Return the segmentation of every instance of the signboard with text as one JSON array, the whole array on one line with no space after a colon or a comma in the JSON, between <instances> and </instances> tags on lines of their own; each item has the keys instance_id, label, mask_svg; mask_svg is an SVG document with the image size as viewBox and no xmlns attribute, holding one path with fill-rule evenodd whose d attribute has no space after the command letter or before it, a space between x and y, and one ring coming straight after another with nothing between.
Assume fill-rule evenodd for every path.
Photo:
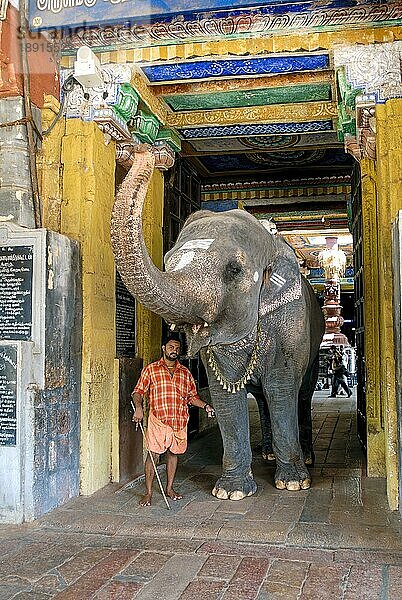
<instances>
[{"instance_id":1,"label":"signboard with text","mask_svg":"<svg viewBox=\"0 0 402 600\"><path fill-rule=\"evenodd\" d=\"M195 0L191 2L183 0L171 0L167 2L160 0L29 0L29 23L31 29L78 27L88 25L100 25L108 23L119 23L123 24L132 23L143 24L160 18L200 11L224 11L232 9L250 7L261 5L261 0ZM285 0L271 0L268 4L294 4Z\"/></svg>"},{"instance_id":2,"label":"signboard with text","mask_svg":"<svg viewBox=\"0 0 402 600\"><path fill-rule=\"evenodd\" d=\"M17 442L17 346L12 346L0 345L0 446L15 446Z\"/></svg>"},{"instance_id":3,"label":"signboard with text","mask_svg":"<svg viewBox=\"0 0 402 600\"><path fill-rule=\"evenodd\" d=\"M11 340L30 340L32 333L32 286L33 264L33 246L0 246L0 339Z\"/></svg>"}]
</instances>

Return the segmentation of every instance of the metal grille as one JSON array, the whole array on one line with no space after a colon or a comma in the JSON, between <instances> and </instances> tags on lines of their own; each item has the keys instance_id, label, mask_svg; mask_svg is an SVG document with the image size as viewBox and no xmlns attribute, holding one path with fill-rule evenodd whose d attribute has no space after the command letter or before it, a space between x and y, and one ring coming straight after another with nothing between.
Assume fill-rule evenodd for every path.
<instances>
[{"instance_id":1,"label":"metal grille","mask_svg":"<svg viewBox=\"0 0 402 600\"><path fill-rule=\"evenodd\" d=\"M363 244L362 221L362 197L361 188L360 165L356 163L353 170L352 179L351 207L352 225L352 229L354 252L354 270L355 318L356 330L355 334L356 344L357 399L357 431L359 440L365 451L367 444L366 413L366 369L364 349L365 345L364 318L364 296L363 273L364 263Z\"/></svg>"}]
</instances>

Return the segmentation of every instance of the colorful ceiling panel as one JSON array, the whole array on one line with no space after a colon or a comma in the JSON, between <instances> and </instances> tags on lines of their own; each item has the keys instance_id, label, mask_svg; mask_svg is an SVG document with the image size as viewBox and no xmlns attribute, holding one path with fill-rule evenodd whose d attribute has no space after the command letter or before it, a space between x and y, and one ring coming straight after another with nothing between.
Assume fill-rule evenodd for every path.
<instances>
[{"instance_id":1,"label":"colorful ceiling panel","mask_svg":"<svg viewBox=\"0 0 402 600\"><path fill-rule=\"evenodd\" d=\"M327 171L334 167L353 165L353 158L345 153L342 149L335 149L327 150L322 149L318 150L291 150L279 152L251 152L243 154L231 154L203 156L196 157L206 171L211 174L233 172L265 171L274 169L305 168L312 166L318 167Z\"/></svg>"},{"instance_id":2,"label":"colorful ceiling panel","mask_svg":"<svg viewBox=\"0 0 402 600\"><path fill-rule=\"evenodd\" d=\"M347 265L353 265L353 243L352 236L342 228L330 228L317 231L313 230L300 231L282 230L281 234L295 250L299 258L305 262L308 268L319 268L318 255L326 243L325 237L336 237L338 241L338 247L345 252L347 260Z\"/></svg>"},{"instance_id":3,"label":"colorful ceiling panel","mask_svg":"<svg viewBox=\"0 0 402 600\"><path fill-rule=\"evenodd\" d=\"M316 148L324 147L341 148L342 144L338 140L337 136L335 132L312 134L293 134L261 136L250 136L241 138L205 139L193 139L188 143L187 154L191 154L191 147L195 153L205 153L210 154L214 152L243 152L247 150L255 149L269 151L290 148L303 148L307 149L312 146Z\"/></svg>"},{"instance_id":4,"label":"colorful ceiling panel","mask_svg":"<svg viewBox=\"0 0 402 600\"><path fill-rule=\"evenodd\" d=\"M210 94L206 93L202 94L187 94L167 96L163 99L174 111L205 110L239 107L261 106L275 104L287 104L331 99L331 86L328 82L323 84L306 85L249 90L237 90L226 92Z\"/></svg>"},{"instance_id":5,"label":"colorful ceiling panel","mask_svg":"<svg viewBox=\"0 0 402 600\"><path fill-rule=\"evenodd\" d=\"M143 66L142 70L150 83L171 82L195 80L202 80L235 77L253 77L261 75L323 70L329 68L329 53L309 53L307 54L288 55L286 54L274 56L247 58L223 59L189 61L177 63L169 63L147 66Z\"/></svg>"}]
</instances>

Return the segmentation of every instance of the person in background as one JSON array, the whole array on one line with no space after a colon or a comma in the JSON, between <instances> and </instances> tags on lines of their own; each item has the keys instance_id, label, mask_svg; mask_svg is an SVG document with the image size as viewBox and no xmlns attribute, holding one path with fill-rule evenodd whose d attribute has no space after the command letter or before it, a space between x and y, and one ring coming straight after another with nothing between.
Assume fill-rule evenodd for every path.
<instances>
[{"instance_id":1,"label":"person in background","mask_svg":"<svg viewBox=\"0 0 402 600\"><path fill-rule=\"evenodd\" d=\"M162 347L162 358L150 364L143 369L139 379L131 395L133 399L135 410L133 417L133 422L140 423L143 418L143 398L147 393L149 397L149 409L148 424L146 434L146 446L149 451L144 465L146 494L140 500L140 506L150 506L152 498L152 487L155 474L149 452L151 452L156 465L159 461L160 455L166 452L166 469L167 475L166 496L175 501L179 500L183 497L173 487L178 461L178 455L183 454L187 448L187 425L189 417L188 404L204 409L209 417L215 416L213 407L199 398L194 380L189 370L178 361L181 347L180 340L176 334L169 334Z\"/></svg>"},{"instance_id":2,"label":"person in background","mask_svg":"<svg viewBox=\"0 0 402 600\"><path fill-rule=\"evenodd\" d=\"M338 350L335 345L331 345L331 367L333 374L332 386L331 393L329 397L335 398L337 394L340 387L345 390L348 397L352 397L352 392L349 387L347 381L347 375L348 371L344 363L345 357L344 359L343 345Z\"/></svg>"}]
</instances>

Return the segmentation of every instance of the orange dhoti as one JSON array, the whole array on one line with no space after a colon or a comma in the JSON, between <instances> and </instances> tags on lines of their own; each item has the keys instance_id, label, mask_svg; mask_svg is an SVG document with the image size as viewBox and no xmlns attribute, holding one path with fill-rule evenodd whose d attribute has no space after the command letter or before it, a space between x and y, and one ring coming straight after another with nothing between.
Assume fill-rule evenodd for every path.
<instances>
[{"instance_id":1,"label":"orange dhoti","mask_svg":"<svg viewBox=\"0 0 402 600\"><path fill-rule=\"evenodd\" d=\"M158 454L162 454L168 450L174 454L183 454L187 448L187 426L183 429L179 431L175 431L168 425L166 425L157 419L150 410L148 418L148 425L146 433L146 442L148 450Z\"/></svg>"}]
</instances>

